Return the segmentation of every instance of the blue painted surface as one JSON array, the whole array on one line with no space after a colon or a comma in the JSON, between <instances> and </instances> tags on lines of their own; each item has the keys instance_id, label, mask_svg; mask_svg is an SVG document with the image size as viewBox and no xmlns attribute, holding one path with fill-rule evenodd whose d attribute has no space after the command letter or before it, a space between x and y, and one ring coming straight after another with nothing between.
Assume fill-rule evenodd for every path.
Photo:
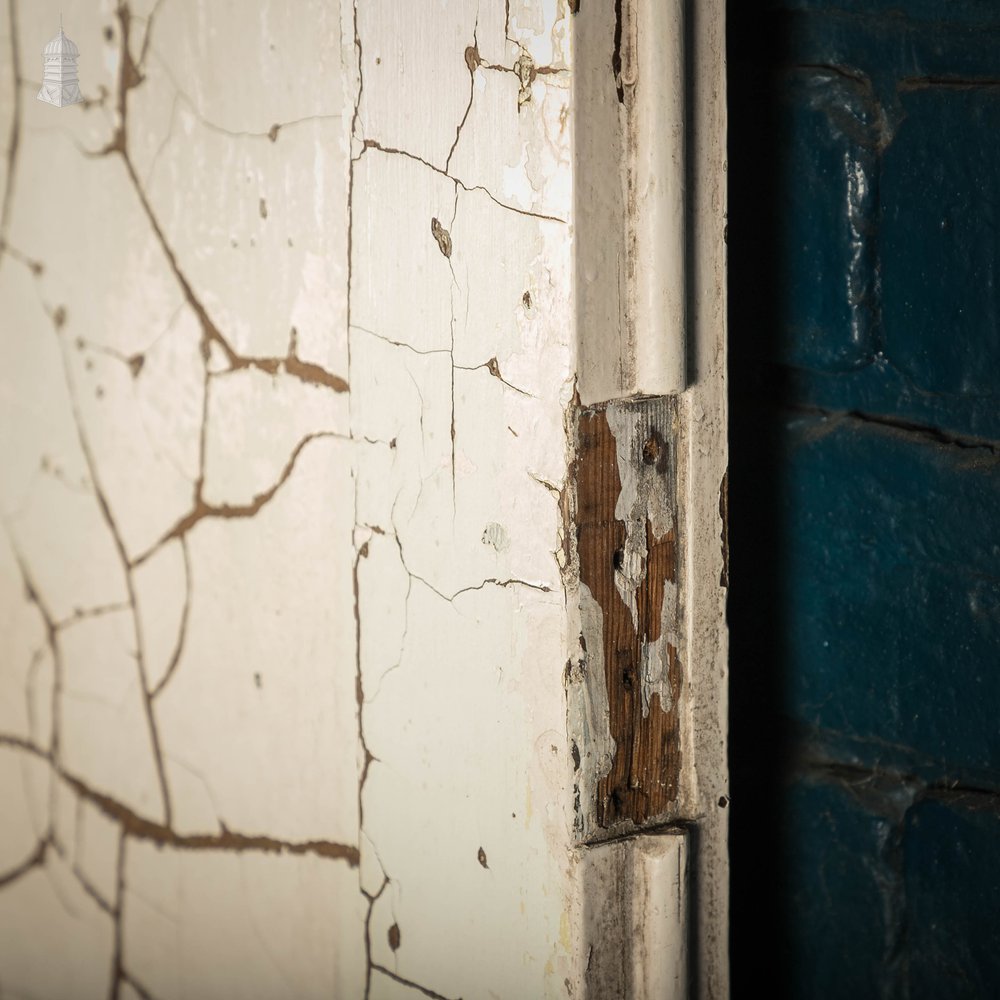
<instances>
[{"instance_id":1,"label":"blue painted surface","mask_svg":"<svg viewBox=\"0 0 1000 1000\"><path fill-rule=\"evenodd\" d=\"M1000 921L996 918L1000 888L1000 813L994 804L984 803L979 796L951 795L940 799L929 798L912 808L907 815L904 854L907 948L906 986L911 1000L952 1000L995 997L1000 979Z\"/></svg>"},{"instance_id":2,"label":"blue painted surface","mask_svg":"<svg viewBox=\"0 0 1000 1000\"><path fill-rule=\"evenodd\" d=\"M1000 87L931 86L900 95L903 118L883 158L879 233L885 354L918 393L977 402L995 416L1000 407L1000 302L1000 230Z\"/></svg>"},{"instance_id":3,"label":"blue painted surface","mask_svg":"<svg viewBox=\"0 0 1000 1000\"><path fill-rule=\"evenodd\" d=\"M771 6L808 11L835 11L865 15L881 15L899 18L904 17L910 21L925 21L937 26L946 18L949 25L966 25L980 27L1000 27L1000 10L994 0L783 0Z\"/></svg>"},{"instance_id":4,"label":"blue painted surface","mask_svg":"<svg viewBox=\"0 0 1000 1000\"><path fill-rule=\"evenodd\" d=\"M813 742L823 742L823 754L846 763L894 769L930 781L962 781L1000 789L1000 669L1000 459L987 449L946 446L922 435L843 416L802 415L786 418L784 520L787 542L783 575L788 618L789 708Z\"/></svg>"},{"instance_id":5,"label":"blue painted surface","mask_svg":"<svg viewBox=\"0 0 1000 1000\"><path fill-rule=\"evenodd\" d=\"M1000 5L992 0L775 0L756 4L755 22L744 9L729 37L732 140L730 155L731 377L732 384L731 555L734 996L749 995L766 975L769 995L808 998L1000 997L1000 274ZM777 928L779 962L750 954L760 915Z\"/></svg>"},{"instance_id":6,"label":"blue painted surface","mask_svg":"<svg viewBox=\"0 0 1000 1000\"><path fill-rule=\"evenodd\" d=\"M781 93L788 140L777 167L787 198L778 267L788 289L780 329L780 358L784 363L801 368L833 372L851 372L868 365L876 352L874 238L877 112L868 86L833 71L794 69L787 73Z\"/></svg>"},{"instance_id":7,"label":"blue painted surface","mask_svg":"<svg viewBox=\"0 0 1000 1000\"><path fill-rule=\"evenodd\" d=\"M782 973L795 996L828 997L848 1000L879 995L889 978L885 960L893 945L893 927L887 922L883 888L893 879L890 822L866 809L851 793L838 785L802 782L789 793L782 816L790 845L786 860L787 889L795 917Z\"/></svg>"}]
</instances>

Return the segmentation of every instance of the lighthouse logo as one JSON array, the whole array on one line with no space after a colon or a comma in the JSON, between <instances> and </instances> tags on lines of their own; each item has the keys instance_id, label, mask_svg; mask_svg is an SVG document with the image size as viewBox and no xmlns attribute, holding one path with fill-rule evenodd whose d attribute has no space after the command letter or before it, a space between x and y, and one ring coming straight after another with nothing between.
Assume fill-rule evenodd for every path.
<instances>
[{"instance_id":1,"label":"lighthouse logo","mask_svg":"<svg viewBox=\"0 0 1000 1000\"><path fill-rule=\"evenodd\" d=\"M60 23L59 33L43 48L44 77L41 88L37 96L39 100L58 107L80 103L83 99L79 88L77 64L79 50L75 43L66 36Z\"/></svg>"}]
</instances>

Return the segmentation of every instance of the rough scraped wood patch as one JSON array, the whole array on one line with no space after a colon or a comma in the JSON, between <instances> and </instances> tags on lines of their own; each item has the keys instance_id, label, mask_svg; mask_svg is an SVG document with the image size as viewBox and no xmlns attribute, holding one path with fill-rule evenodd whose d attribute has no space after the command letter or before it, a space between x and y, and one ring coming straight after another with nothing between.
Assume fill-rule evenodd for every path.
<instances>
[{"instance_id":1,"label":"rough scraped wood patch","mask_svg":"<svg viewBox=\"0 0 1000 1000\"><path fill-rule=\"evenodd\" d=\"M582 410L578 416L575 494L577 555L581 587L581 659L569 669L570 726L577 772L577 830L586 840L668 819L679 792L681 770L679 629L676 401L669 397Z\"/></svg>"}]
</instances>

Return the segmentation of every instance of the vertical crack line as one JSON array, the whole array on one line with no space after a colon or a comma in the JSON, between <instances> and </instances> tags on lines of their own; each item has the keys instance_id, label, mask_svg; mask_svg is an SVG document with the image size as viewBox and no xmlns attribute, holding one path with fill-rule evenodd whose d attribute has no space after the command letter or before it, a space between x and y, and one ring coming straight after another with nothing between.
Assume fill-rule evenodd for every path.
<instances>
[{"instance_id":1,"label":"vertical crack line","mask_svg":"<svg viewBox=\"0 0 1000 1000\"><path fill-rule=\"evenodd\" d=\"M364 87L363 64L363 52L358 23L358 1L354 0L353 7L353 21L354 47L357 55L358 91L353 113L351 127L352 138L362 139L358 133L358 124L360 112L360 105Z\"/></svg>"},{"instance_id":2,"label":"vertical crack line","mask_svg":"<svg viewBox=\"0 0 1000 1000\"><path fill-rule=\"evenodd\" d=\"M50 710L52 717L48 756L53 766L49 782L49 838L52 838L52 819L54 815L58 781L56 771L60 765L61 701L64 673L58 634L58 625L33 579L23 556L16 544L13 534L4 520L4 526L14 558L21 576L26 598L36 608L44 626L47 644L51 652L53 663L53 679Z\"/></svg>"},{"instance_id":3,"label":"vertical crack line","mask_svg":"<svg viewBox=\"0 0 1000 1000\"><path fill-rule=\"evenodd\" d=\"M203 337L201 344L201 351L204 367L203 372L201 410L198 437L198 472L193 488L192 504L196 509L202 505L202 501L206 469L207 439L210 391L211 381L208 365L210 349L208 341Z\"/></svg>"},{"instance_id":4,"label":"vertical crack line","mask_svg":"<svg viewBox=\"0 0 1000 1000\"><path fill-rule=\"evenodd\" d=\"M151 691L150 698L155 699L166 686L173 676L176 670L183 652L190 609L191 595L191 576L190 557L186 537L182 535L178 540L181 546L185 573L185 598L176 643L168 665L160 681Z\"/></svg>"},{"instance_id":5,"label":"vertical crack line","mask_svg":"<svg viewBox=\"0 0 1000 1000\"><path fill-rule=\"evenodd\" d=\"M72 872L82 890L88 895L101 910L113 917L115 912L113 906L107 902L81 870L78 865L74 863L72 867ZM73 857L79 856L79 849L75 847ZM82 804L82 800L78 800L78 806Z\"/></svg>"},{"instance_id":6,"label":"vertical crack line","mask_svg":"<svg viewBox=\"0 0 1000 1000\"><path fill-rule=\"evenodd\" d=\"M356 696L358 723L358 736L363 759L362 767L358 782L358 818L359 828L358 837L359 853L363 845L364 827L364 810L363 795L370 765L374 758L368 748L364 733L364 687L361 660L361 634L359 568L361 559L367 557L368 541L356 549L352 571L354 603L356 669ZM369 1000L373 965L371 951L370 924L374 903L384 890L388 880L383 869L383 884L376 895L370 898L362 886L360 890L369 901L364 924L364 938L366 957L366 971L364 1000ZM354 522L357 527L359 481L355 475Z\"/></svg>"},{"instance_id":7,"label":"vertical crack line","mask_svg":"<svg viewBox=\"0 0 1000 1000\"><path fill-rule=\"evenodd\" d=\"M139 57L137 64L137 68L141 71L148 53L150 45L153 26L164 0L156 0L156 2L146 19L146 29L144 35Z\"/></svg>"},{"instance_id":8,"label":"vertical crack line","mask_svg":"<svg viewBox=\"0 0 1000 1000\"><path fill-rule=\"evenodd\" d=\"M202 346L203 358L207 361L209 346L213 343L217 344L226 356L227 362L231 367L239 367L241 360L228 342L219 331L180 268L175 253L168 242L139 179L132 162L124 148L121 152L124 165L155 236L166 258L168 263L188 302L198 319L203 331Z\"/></svg>"},{"instance_id":9,"label":"vertical crack line","mask_svg":"<svg viewBox=\"0 0 1000 1000\"><path fill-rule=\"evenodd\" d=\"M383 871L383 881L378 891L373 895L366 893L362 888L362 894L367 900L367 908L364 921L364 940L366 955L366 974L364 1000L369 1000L370 995L372 974L376 966L372 958L370 925L373 913L374 905L384 892L390 881Z\"/></svg>"},{"instance_id":10,"label":"vertical crack line","mask_svg":"<svg viewBox=\"0 0 1000 1000\"><path fill-rule=\"evenodd\" d=\"M359 865L364 833L364 791L372 758L364 733L364 684L362 672L362 643L360 609L360 583L359 578L360 560L367 555L367 541L359 547L356 543L352 569L353 605L355 636L355 692L357 708L358 741L362 759L357 792ZM354 226L355 222L354 201L357 159L351 147L349 156L347 202L347 298L346 305L348 386L353 385L352 328L352 303L354 255ZM359 27L358 0L354 0L352 7L353 46L356 56L357 88L350 128L349 147L356 141L364 142L360 132L360 109L364 88L363 49ZM369 897L359 879L359 890L368 902L364 923L365 973L364 1000L370 999L373 963L371 949L370 925L374 902L385 888L388 880L383 871L383 883L375 897ZM360 478L361 472L358 449L351 458L354 464L354 504L353 519L355 533L358 527ZM350 432L354 435L353 424Z\"/></svg>"},{"instance_id":11,"label":"vertical crack line","mask_svg":"<svg viewBox=\"0 0 1000 1000\"><path fill-rule=\"evenodd\" d=\"M470 74L470 85L469 100L462 118L456 128L455 138L446 158L444 168L445 173L449 170L451 160L457 148L463 128L471 111L474 99L475 85L475 71L479 64L480 60L478 48L478 31L479 7L477 4L477 12L474 25L473 42L472 46L466 49L465 58Z\"/></svg>"},{"instance_id":12,"label":"vertical crack line","mask_svg":"<svg viewBox=\"0 0 1000 1000\"><path fill-rule=\"evenodd\" d=\"M455 295L459 290L453 262L450 255L447 259L452 279L452 286L450 292L450 390L451 416L450 423L452 490L453 512L453 526L457 517L456 437L455 420L455 328L456 322ZM449 232L453 232L457 214L459 195L459 183L454 181L454 200L452 216L449 225Z\"/></svg>"},{"instance_id":13,"label":"vertical crack line","mask_svg":"<svg viewBox=\"0 0 1000 1000\"><path fill-rule=\"evenodd\" d=\"M351 366L352 356L351 332L352 328L353 239L354 214L353 205L356 159L351 148L349 157L347 203L347 299L346 303L348 384L351 384L352 370ZM353 7L353 44L357 59L358 87L351 122L351 129L348 141L349 148L355 139L362 141L358 133L360 108L364 85L362 56L363 52L359 33L357 4L355 0Z\"/></svg>"},{"instance_id":14,"label":"vertical crack line","mask_svg":"<svg viewBox=\"0 0 1000 1000\"><path fill-rule=\"evenodd\" d=\"M618 100L620 104L625 104L624 89L624 83L622 73L623 17L623 0L614 0L614 6L615 22L612 59L612 71L616 86Z\"/></svg>"},{"instance_id":15,"label":"vertical crack line","mask_svg":"<svg viewBox=\"0 0 1000 1000\"><path fill-rule=\"evenodd\" d=\"M180 91L175 91L168 123L168 129L152 158L144 182L144 187L151 187L153 177L161 155L172 138L176 125L176 115L180 100Z\"/></svg>"},{"instance_id":16,"label":"vertical crack line","mask_svg":"<svg viewBox=\"0 0 1000 1000\"><path fill-rule=\"evenodd\" d=\"M355 631L355 651L356 667L355 690L358 718L358 732L360 747L363 757L362 769L359 777L358 794L359 840L363 829L364 816L363 809L363 790L372 756L368 749L364 734L363 708L364 704L364 685L362 672L359 568L361 559L367 556L367 541L356 549L352 569L353 599L353 608ZM357 522L359 479L355 474L354 492L355 516L355 526Z\"/></svg>"},{"instance_id":17,"label":"vertical crack line","mask_svg":"<svg viewBox=\"0 0 1000 1000\"><path fill-rule=\"evenodd\" d=\"M172 813L163 757L151 699L145 660L144 644L133 576L133 570L123 540L115 522L99 474L96 460L85 432L64 343L57 324L56 333L67 391L78 440L87 468L101 515L110 533L119 558L124 576L136 644L135 657L140 680L144 708L163 806L165 825L169 827L172 821Z\"/></svg>"},{"instance_id":18,"label":"vertical crack line","mask_svg":"<svg viewBox=\"0 0 1000 1000\"><path fill-rule=\"evenodd\" d=\"M8 143L7 160L7 171L2 202L0 202L0 260L4 252L13 192L21 129L20 59L16 0L8 0L8 10L11 51L11 62L13 93L13 110Z\"/></svg>"},{"instance_id":19,"label":"vertical crack line","mask_svg":"<svg viewBox=\"0 0 1000 1000\"><path fill-rule=\"evenodd\" d=\"M34 651L29 664L26 678L25 691L25 704L28 720L29 737L33 740L38 736L38 711L35 688L37 681L37 673L43 661L44 650L40 648Z\"/></svg>"},{"instance_id":20,"label":"vertical crack line","mask_svg":"<svg viewBox=\"0 0 1000 1000\"><path fill-rule=\"evenodd\" d=\"M118 93L118 112L121 119L117 136L106 148L105 152L118 152L121 156L128 175L148 221L174 275L201 325L203 333L202 353L207 363L208 347L213 341L222 349L230 365L234 366L239 360L232 348L221 334L181 270L176 257L154 212L128 152L127 131L128 92L140 83L143 79L131 57L129 42L131 14L127 4L122 0L117 9L121 30L121 48ZM144 55L152 24L148 24L143 49Z\"/></svg>"},{"instance_id":21,"label":"vertical crack line","mask_svg":"<svg viewBox=\"0 0 1000 1000\"><path fill-rule=\"evenodd\" d=\"M116 890L113 914L114 922L114 937L111 980L108 1000L119 1000L121 985L125 978L123 958L123 943L122 924L125 882L125 860L127 837L124 825L122 825L119 832L118 853L116 863Z\"/></svg>"}]
</instances>

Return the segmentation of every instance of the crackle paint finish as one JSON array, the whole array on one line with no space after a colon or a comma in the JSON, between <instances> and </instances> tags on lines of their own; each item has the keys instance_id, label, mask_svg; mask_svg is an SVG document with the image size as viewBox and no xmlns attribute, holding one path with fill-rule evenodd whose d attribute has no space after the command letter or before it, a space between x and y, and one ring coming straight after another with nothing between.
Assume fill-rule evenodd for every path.
<instances>
[{"instance_id":1,"label":"crackle paint finish","mask_svg":"<svg viewBox=\"0 0 1000 1000\"><path fill-rule=\"evenodd\" d=\"M432 10L386 2L237 5L177 0L61 6L77 46L84 105L58 113L32 99L40 48L60 21L57 4L4 3L0 57L4 147L0 268L3 649L0 737L4 821L0 833L0 995L207 997L564 996L576 976L564 692L558 679L565 641L558 491L567 469L563 413L572 392L568 12L561 4L464 3Z\"/></svg>"},{"instance_id":2,"label":"crackle paint finish","mask_svg":"<svg viewBox=\"0 0 1000 1000\"><path fill-rule=\"evenodd\" d=\"M577 408L574 44L577 4L563 0L503 0L216 3L203 0L2 1L0 12L0 531L0 996L147 998L598 998L604 986L587 979L588 934L611 919L581 851L576 822L565 669L585 600L567 539ZM681 707L674 673L642 664L637 719L676 714L689 762L705 762L683 818L706 824L697 859L673 848L647 867L671 872L664 912L681 914L681 871L697 867L701 996L725 996L725 833L714 804L725 785L717 494L725 460L721 333L721 104L713 97L702 158L713 166L694 211L718 223L692 279L709 290L697 383L675 412L694 427L682 446L710 460L681 462L678 491L712 498L687 535L706 572L673 562L652 641L683 641L684 685L711 696ZM82 104L58 110L35 100L40 53L61 13L78 49ZM704 616L676 634L677 588L687 581ZM706 93L722 79L718 42L705 23L697 46L710 55ZM671 534L657 520L650 545Z\"/></svg>"}]
</instances>

